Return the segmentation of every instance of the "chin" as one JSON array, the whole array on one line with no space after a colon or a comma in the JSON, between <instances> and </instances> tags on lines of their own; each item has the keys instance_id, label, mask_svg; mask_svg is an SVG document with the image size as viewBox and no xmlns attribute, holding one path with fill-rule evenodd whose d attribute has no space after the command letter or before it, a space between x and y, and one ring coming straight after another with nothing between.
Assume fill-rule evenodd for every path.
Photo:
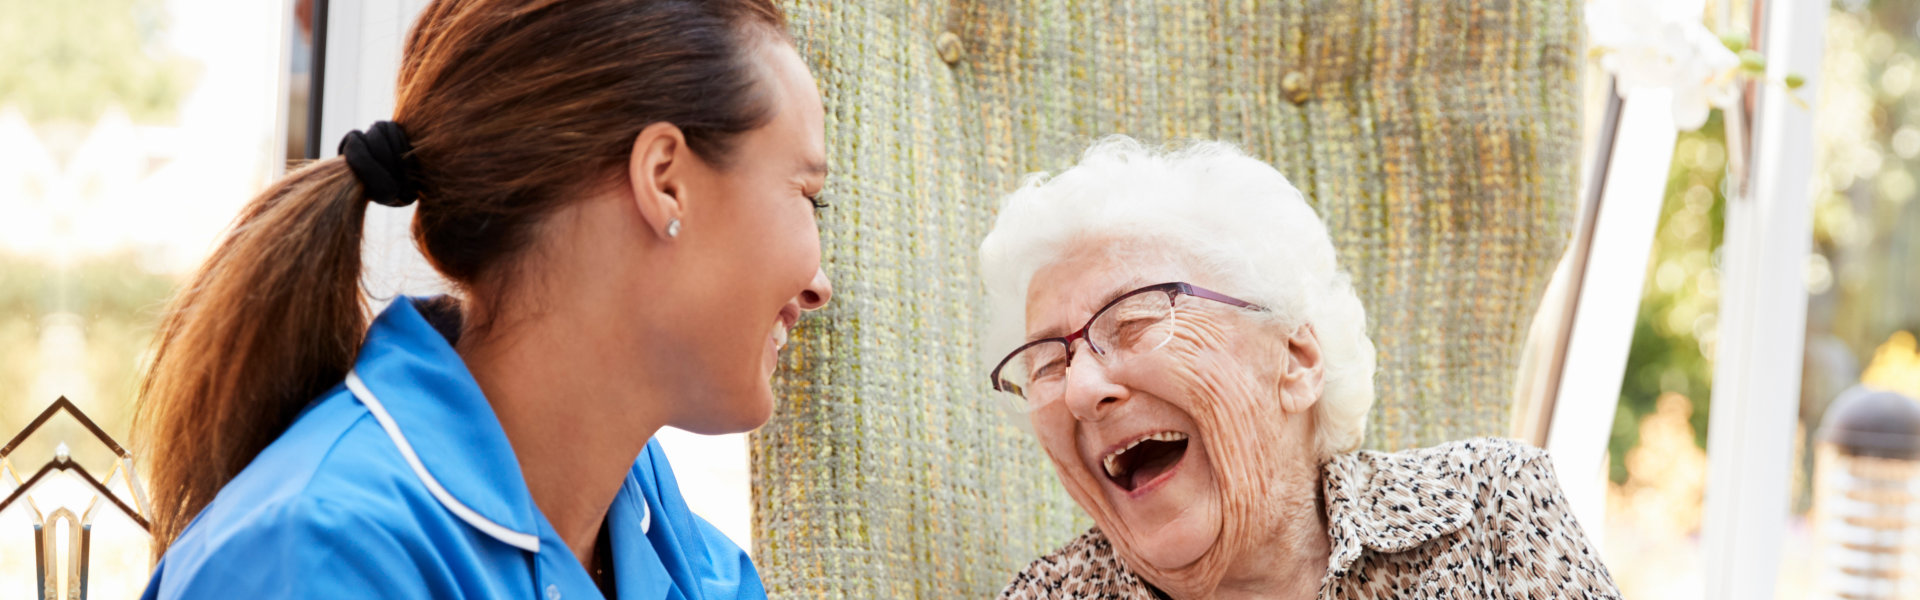
<instances>
[{"instance_id":1,"label":"chin","mask_svg":"<svg viewBox=\"0 0 1920 600\"><path fill-rule=\"evenodd\" d=\"M1129 523L1127 527L1102 527L1114 542L1126 545L1131 554L1159 571L1171 571L1192 565L1208 552L1220 538L1221 522L1217 503L1207 498L1195 498L1188 501L1178 516L1157 524ZM1126 531L1126 535L1112 536L1114 531Z\"/></svg>"},{"instance_id":2,"label":"chin","mask_svg":"<svg viewBox=\"0 0 1920 600\"><path fill-rule=\"evenodd\" d=\"M1193 564L1212 547L1217 536L1211 530L1205 534L1195 531L1164 531L1159 534L1137 541L1135 553L1142 559L1157 569L1165 571L1175 570Z\"/></svg>"},{"instance_id":3,"label":"chin","mask_svg":"<svg viewBox=\"0 0 1920 600\"><path fill-rule=\"evenodd\" d=\"M769 384L763 381L754 389L717 396L711 405L699 408L697 414L685 424L674 424L678 428L701 435L717 435L749 432L762 426L770 419L773 408L773 399Z\"/></svg>"},{"instance_id":4,"label":"chin","mask_svg":"<svg viewBox=\"0 0 1920 600\"><path fill-rule=\"evenodd\" d=\"M770 391L763 391L750 401L751 407L741 413L735 427L734 432L748 432L758 429L767 423L772 415L774 402Z\"/></svg>"}]
</instances>

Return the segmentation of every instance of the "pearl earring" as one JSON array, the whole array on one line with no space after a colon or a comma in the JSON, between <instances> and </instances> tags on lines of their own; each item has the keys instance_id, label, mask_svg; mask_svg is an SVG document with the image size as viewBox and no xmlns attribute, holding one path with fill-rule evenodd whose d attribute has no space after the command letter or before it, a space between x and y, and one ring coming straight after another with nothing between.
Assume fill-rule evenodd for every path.
<instances>
[{"instance_id":1,"label":"pearl earring","mask_svg":"<svg viewBox=\"0 0 1920 600\"><path fill-rule=\"evenodd\" d=\"M681 226L680 222L677 218L672 220L667 224L666 233L669 238L676 238L679 234Z\"/></svg>"}]
</instances>

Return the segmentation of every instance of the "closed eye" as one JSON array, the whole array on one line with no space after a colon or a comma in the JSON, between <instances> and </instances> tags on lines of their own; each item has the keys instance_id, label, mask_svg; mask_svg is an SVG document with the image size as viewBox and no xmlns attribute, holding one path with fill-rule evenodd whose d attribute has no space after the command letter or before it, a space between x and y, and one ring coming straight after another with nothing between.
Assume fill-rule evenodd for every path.
<instances>
[{"instance_id":1,"label":"closed eye","mask_svg":"<svg viewBox=\"0 0 1920 600\"><path fill-rule=\"evenodd\" d=\"M1124 343L1133 341L1152 326L1157 324L1164 319L1156 317L1151 318L1128 318L1123 320L1115 326L1115 338Z\"/></svg>"},{"instance_id":2,"label":"closed eye","mask_svg":"<svg viewBox=\"0 0 1920 600\"><path fill-rule=\"evenodd\" d=\"M1050 360L1034 369L1031 373L1030 380L1037 381L1048 379L1063 374L1067 366L1065 358L1061 357Z\"/></svg>"},{"instance_id":3,"label":"closed eye","mask_svg":"<svg viewBox=\"0 0 1920 600\"><path fill-rule=\"evenodd\" d=\"M813 206L817 210L827 208L831 205L822 199L824 194L819 193L808 195L804 196Z\"/></svg>"}]
</instances>

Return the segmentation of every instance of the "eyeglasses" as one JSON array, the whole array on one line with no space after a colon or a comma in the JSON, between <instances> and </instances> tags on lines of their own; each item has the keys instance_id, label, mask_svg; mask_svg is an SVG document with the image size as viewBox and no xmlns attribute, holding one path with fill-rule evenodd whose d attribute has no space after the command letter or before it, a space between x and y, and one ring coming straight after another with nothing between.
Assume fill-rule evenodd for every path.
<instances>
[{"instance_id":1,"label":"eyeglasses","mask_svg":"<svg viewBox=\"0 0 1920 600\"><path fill-rule=\"evenodd\" d=\"M1064 395L1067 370L1074 356L1074 343L1084 339L1089 349L1105 360L1141 355L1157 350L1171 340L1181 314L1181 297L1197 297L1255 311L1265 311L1263 307L1183 282L1170 282L1140 288L1121 295L1097 311L1082 328L1068 335L1031 341L1017 348L999 363L989 376L994 389L1022 397L1029 410L1048 404Z\"/></svg>"}]
</instances>

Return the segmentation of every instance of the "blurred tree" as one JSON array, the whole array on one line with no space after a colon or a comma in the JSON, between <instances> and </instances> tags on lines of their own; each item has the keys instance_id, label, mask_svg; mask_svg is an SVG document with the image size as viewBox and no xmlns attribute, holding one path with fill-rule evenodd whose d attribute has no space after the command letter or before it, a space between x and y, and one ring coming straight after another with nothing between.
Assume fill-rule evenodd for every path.
<instances>
[{"instance_id":1,"label":"blurred tree","mask_svg":"<svg viewBox=\"0 0 1920 600\"><path fill-rule=\"evenodd\" d=\"M1920 4L1908 1L1843 0L1835 4L1820 92L1818 169L1826 176L1817 181L1814 220L1814 256L1807 267L1810 298L1800 417L1804 444L1810 444L1827 407L1840 392L1860 380L1864 365L1899 332L1920 328L1920 236L1920 207L1915 207L1916 168L1920 168ZM1810 496L1804 486L1796 491L1797 506L1804 509ZM1803 474L1812 472L1811 457L1803 457L1798 467Z\"/></svg>"},{"instance_id":2,"label":"blurred tree","mask_svg":"<svg viewBox=\"0 0 1920 600\"><path fill-rule=\"evenodd\" d=\"M1915 175L1920 159L1920 5L1906 1L1840 0L1829 22L1825 62L1819 76L1817 169L1813 254L1805 267L1809 294L1805 368L1802 380L1802 447L1809 445L1826 406L1838 392L1858 381L1864 361L1895 332L1920 327L1920 236L1902 235L1920 231L1920 211L1911 200L1920 185ZM1696 440L1704 449L1718 298L1718 272L1724 205L1726 151L1720 112L1703 129L1679 137L1611 440L1611 478L1616 484L1628 480L1626 453L1639 444L1640 423L1664 391L1685 395L1697 408L1691 416ZM1797 481L1804 488L1811 459L1802 456ZM1805 509L1806 492L1796 489L1797 507Z\"/></svg>"},{"instance_id":3,"label":"blurred tree","mask_svg":"<svg viewBox=\"0 0 1920 600\"><path fill-rule=\"evenodd\" d=\"M1815 208L1815 245L1822 257L1809 267L1812 299L1809 339L1830 337L1854 357L1866 358L1894 332L1920 324L1920 269L1915 268L1920 249L1920 208L1911 202L1916 190L1916 169L1920 167L1920 36L1920 3L1901 1L1842 1L1834 18L1836 31L1831 37L1820 119L1823 136L1821 164L1826 177L1821 182ZM1808 389L1805 401L1813 411L1802 416L1817 416L1839 389ZM1859 360L1846 375L1858 376Z\"/></svg>"},{"instance_id":4,"label":"blurred tree","mask_svg":"<svg viewBox=\"0 0 1920 600\"><path fill-rule=\"evenodd\" d=\"M165 9L158 0L0 0L0 108L15 107L32 123L66 122L89 125L110 106L118 106L138 121L170 116L176 103L190 84L191 63L165 53L161 37L165 31Z\"/></svg>"},{"instance_id":5,"label":"blurred tree","mask_svg":"<svg viewBox=\"0 0 1920 600\"><path fill-rule=\"evenodd\" d=\"M67 394L115 436L126 436L125 403L132 395L139 359L146 347L159 307L175 284L173 277L150 272L130 249L116 254L53 258L51 254L12 255L0 251L0 425L20 425L60 394ZM0 112L17 111L34 128L55 159L54 181L68 175L70 152L109 110L122 111L139 123L170 123L194 77L195 63L175 55L169 47L167 9L160 0L0 0ZM26 206L49 206L62 201L49 183L24 186ZM77 356L60 358L63 347Z\"/></svg>"},{"instance_id":6,"label":"blurred tree","mask_svg":"<svg viewBox=\"0 0 1920 600\"><path fill-rule=\"evenodd\" d=\"M1622 484L1629 478L1627 452L1640 445L1641 420L1656 411L1662 393L1675 393L1690 399L1695 408L1690 415L1696 443L1704 448L1712 370L1711 356L1715 337L1719 279L1718 268L1723 229L1726 156L1723 115L1717 110L1700 130L1680 133L1668 180L1638 316L1609 445L1611 481Z\"/></svg>"},{"instance_id":7,"label":"blurred tree","mask_svg":"<svg viewBox=\"0 0 1920 600\"><path fill-rule=\"evenodd\" d=\"M0 414L0 435L8 435L56 398L47 394L77 394L86 389L91 397L77 396L70 399L112 435L126 442L131 414L123 408L135 392L137 375L161 309L177 282L174 276L147 271L135 253L125 252L85 259L64 269L37 259L0 254L0 398L9 409ZM85 358L78 367L85 384L49 393L40 381L50 373L48 362L49 331L68 323L77 323ZM56 439L80 433L76 430L45 437L46 448L26 448L22 451L48 450ZM90 445L73 449L77 458L95 458Z\"/></svg>"}]
</instances>

